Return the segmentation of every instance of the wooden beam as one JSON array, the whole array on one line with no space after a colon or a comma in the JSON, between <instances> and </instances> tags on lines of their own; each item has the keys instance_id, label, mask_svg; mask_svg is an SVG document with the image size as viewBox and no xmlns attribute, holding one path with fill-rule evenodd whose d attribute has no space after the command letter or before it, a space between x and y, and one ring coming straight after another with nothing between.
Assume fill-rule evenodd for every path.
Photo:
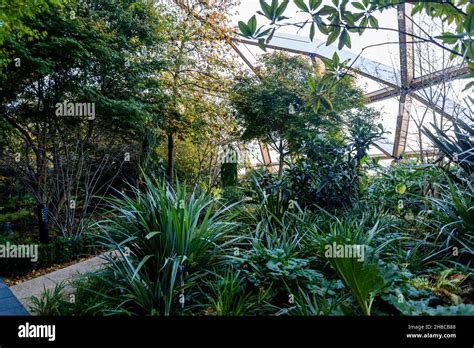
<instances>
[{"instance_id":1,"label":"wooden beam","mask_svg":"<svg viewBox=\"0 0 474 348\"><path fill-rule=\"evenodd\" d=\"M453 80L458 78L467 73L467 66L463 65L459 66L447 68L416 78L413 78L411 83L407 88L407 92L411 93L419 90L439 83ZM394 88L386 87L379 90L371 92L366 94L367 102L371 103L395 97L400 95L400 88L398 87Z\"/></svg>"},{"instance_id":2,"label":"wooden beam","mask_svg":"<svg viewBox=\"0 0 474 348\"><path fill-rule=\"evenodd\" d=\"M460 77L468 73L468 69L466 65L456 66L447 68L431 73L413 79L410 85L410 91L418 90L424 88L444 82L451 81Z\"/></svg>"},{"instance_id":3,"label":"wooden beam","mask_svg":"<svg viewBox=\"0 0 474 348\"><path fill-rule=\"evenodd\" d=\"M272 162L271 161L270 153L267 145L261 142L259 142L259 145L262 156L262 159L265 166L270 166Z\"/></svg>"},{"instance_id":4,"label":"wooden beam","mask_svg":"<svg viewBox=\"0 0 474 348\"><path fill-rule=\"evenodd\" d=\"M399 38L401 84L399 106L394 141L394 145L392 155L397 158L398 158L405 149L407 141L411 106L413 101L408 93L409 89L414 77L414 48L413 43L409 42L408 34L413 33L413 22L408 18L408 14L413 6L407 3L398 4L398 9L397 14L398 18Z\"/></svg>"},{"instance_id":5,"label":"wooden beam","mask_svg":"<svg viewBox=\"0 0 474 348\"><path fill-rule=\"evenodd\" d=\"M380 101L398 96L400 93L400 88L385 87L385 88L365 94L365 96L367 104L369 104L375 102Z\"/></svg>"},{"instance_id":6,"label":"wooden beam","mask_svg":"<svg viewBox=\"0 0 474 348\"><path fill-rule=\"evenodd\" d=\"M394 145L392 155L395 157L399 157L400 155L405 149L407 141L409 122L410 112L412 101L411 97L405 93L402 93L400 97L396 128L394 140Z\"/></svg>"}]
</instances>

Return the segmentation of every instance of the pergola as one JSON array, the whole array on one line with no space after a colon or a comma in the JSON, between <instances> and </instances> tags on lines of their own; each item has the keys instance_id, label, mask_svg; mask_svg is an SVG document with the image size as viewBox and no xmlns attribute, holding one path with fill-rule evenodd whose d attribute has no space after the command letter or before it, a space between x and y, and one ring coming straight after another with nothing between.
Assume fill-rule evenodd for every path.
<instances>
[{"instance_id":1,"label":"pergola","mask_svg":"<svg viewBox=\"0 0 474 348\"><path fill-rule=\"evenodd\" d=\"M407 155L415 155L416 153L405 152L407 141L410 112L414 99L447 119L452 120L454 116L444 110L455 110L463 107L453 101L448 99L444 101L444 105L439 105L424 98L420 92L431 86L456 79L467 73L467 67L463 65L451 67L416 77L414 71L415 64L414 49L414 43L409 41L410 34L413 34L413 20L409 15L412 5L408 3L397 4L397 18L399 33L399 46L400 66L399 77L394 73L393 68L372 60L355 54L346 50L339 51L335 46L325 46L325 43L316 39L311 42L308 38L282 33L275 33L271 41L265 44L266 48L309 56L313 59L330 58L336 50L342 59L350 59L353 63L350 68L352 72L381 84L384 88L365 94L368 104L394 97L398 97L398 111L395 130L393 147L391 152L379 144L374 144L384 155L378 157L387 159L399 157L403 151ZM244 44L258 46L258 41L225 35L226 41L251 70L256 71L252 64L239 49L238 44ZM264 144L259 143L264 165L269 166L273 165L268 147ZM199 20L207 23L217 32L222 35L221 30L208 22L197 13L192 12L193 16ZM190 11L183 0L174 0L177 5L184 9Z\"/></svg>"}]
</instances>

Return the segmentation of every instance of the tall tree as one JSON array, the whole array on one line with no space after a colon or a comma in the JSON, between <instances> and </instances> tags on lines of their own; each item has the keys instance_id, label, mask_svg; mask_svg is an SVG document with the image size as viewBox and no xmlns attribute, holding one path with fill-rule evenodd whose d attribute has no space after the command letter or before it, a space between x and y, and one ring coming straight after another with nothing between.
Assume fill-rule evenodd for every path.
<instances>
[{"instance_id":1,"label":"tall tree","mask_svg":"<svg viewBox=\"0 0 474 348\"><path fill-rule=\"evenodd\" d=\"M167 145L167 176L172 183L174 175L175 143L177 138L195 137L196 133L201 132L195 128L207 124L201 120L208 115L215 114L215 107L225 95L229 84L229 76L234 65L233 57L229 52L224 39L224 34L230 31L228 16L233 8L234 0L214 0L205 2L199 1L188 1L186 7L169 7L167 13L172 23L169 34L171 39L166 47L166 67L161 75L161 81L166 102L163 106L163 119L162 128L166 131Z\"/></svg>"},{"instance_id":2,"label":"tall tree","mask_svg":"<svg viewBox=\"0 0 474 348\"><path fill-rule=\"evenodd\" d=\"M24 25L35 31L48 33L45 37L31 40L27 36L7 37L3 46L19 60L13 60L2 70L0 102L1 122L8 124L15 131L8 134L14 140L9 142L10 164L16 169L18 177L30 188L39 205L49 207L52 218L66 204L68 193L65 185L62 193L52 195L56 178L54 174L66 170L78 171L88 151L101 149L109 149L101 152L122 160L126 154L115 152L120 144L126 144L142 138L150 107L143 99L147 81L160 64L155 58L143 59L143 48L152 47L157 50L162 39L161 30L163 22L153 2L133 1L94 0L78 1L64 1L61 7L53 7L34 18L24 18ZM95 111L93 117L64 116L58 113L58 105L86 105ZM73 176L70 180L82 180L80 176Z\"/></svg>"},{"instance_id":3,"label":"tall tree","mask_svg":"<svg viewBox=\"0 0 474 348\"><path fill-rule=\"evenodd\" d=\"M359 105L362 100L361 95L347 79L330 92L325 86L324 77L317 66L312 65L303 58L279 52L264 55L257 68L259 76L244 74L237 78L233 88L234 92L231 96L231 102L236 111L236 119L242 130L241 135L243 140L257 139L270 145L279 155L279 166L278 177L281 179L286 156L299 150L310 132L317 132L319 128L328 123L335 124L338 111Z\"/></svg>"}]
</instances>

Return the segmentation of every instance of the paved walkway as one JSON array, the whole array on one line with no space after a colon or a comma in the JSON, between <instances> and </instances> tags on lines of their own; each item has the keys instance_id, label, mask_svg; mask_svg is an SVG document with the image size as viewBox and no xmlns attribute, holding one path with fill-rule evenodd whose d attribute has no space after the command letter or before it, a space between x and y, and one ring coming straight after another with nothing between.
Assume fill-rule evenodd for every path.
<instances>
[{"instance_id":1,"label":"paved walkway","mask_svg":"<svg viewBox=\"0 0 474 348\"><path fill-rule=\"evenodd\" d=\"M29 315L28 311L24 308L11 291L3 282L2 278L0 278L0 316L25 316Z\"/></svg>"},{"instance_id":2,"label":"paved walkway","mask_svg":"<svg viewBox=\"0 0 474 348\"><path fill-rule=\"evenodd\" d=\"M87 272L93 271L101 267L106 261L98 255L97 257L78 263L42 276L32 279L11 287L11 291L25 308L29 308L31 304L31 297L34 296L39 298L45 289L53 289L58 284L62 282L66 282L78 276L78 274L83 274ZM74 290L70 287L65 289L65 292L72 293ZM3 308L1 302L0 302L0 315L2 315ZM0 301L1 301L1 292L0 294ZM6 307L5 310L9 310Z\"/></svg>"}]
</instances>

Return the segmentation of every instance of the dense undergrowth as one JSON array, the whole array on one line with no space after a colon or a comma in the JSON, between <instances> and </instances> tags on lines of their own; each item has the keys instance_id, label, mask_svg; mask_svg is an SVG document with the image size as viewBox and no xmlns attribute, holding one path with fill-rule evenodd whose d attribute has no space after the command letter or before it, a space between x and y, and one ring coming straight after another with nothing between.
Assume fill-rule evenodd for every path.
<instances>
[{"instance_id":1,"label":"dense undergrowth","mask_svg":"<svg viewBox=\"0 0 474 348\"><path fill-rule=\"evenodd\" d=\"M364 193L359 193L348 203L338 206L329 203L326 207L305 204L300 197L301 191L291 191L291 169L280 182L268 175L256 175L249 182L234 189L233 200L216 198L178 184L175 188L153 179L146 179L143 188L110 200L108 217L96 223L94 233L100 235L101 247L109 250L107 267L78 281L75 303L62 302L60 313L78 315L413 315L470 315L474 314L472 268L472 184L465 178L454 184L441 168L407 161L390 168L379 167L379 175L368 176ZM437 176L436 184L420 178Z\"/></svg>"}]
</instances>

